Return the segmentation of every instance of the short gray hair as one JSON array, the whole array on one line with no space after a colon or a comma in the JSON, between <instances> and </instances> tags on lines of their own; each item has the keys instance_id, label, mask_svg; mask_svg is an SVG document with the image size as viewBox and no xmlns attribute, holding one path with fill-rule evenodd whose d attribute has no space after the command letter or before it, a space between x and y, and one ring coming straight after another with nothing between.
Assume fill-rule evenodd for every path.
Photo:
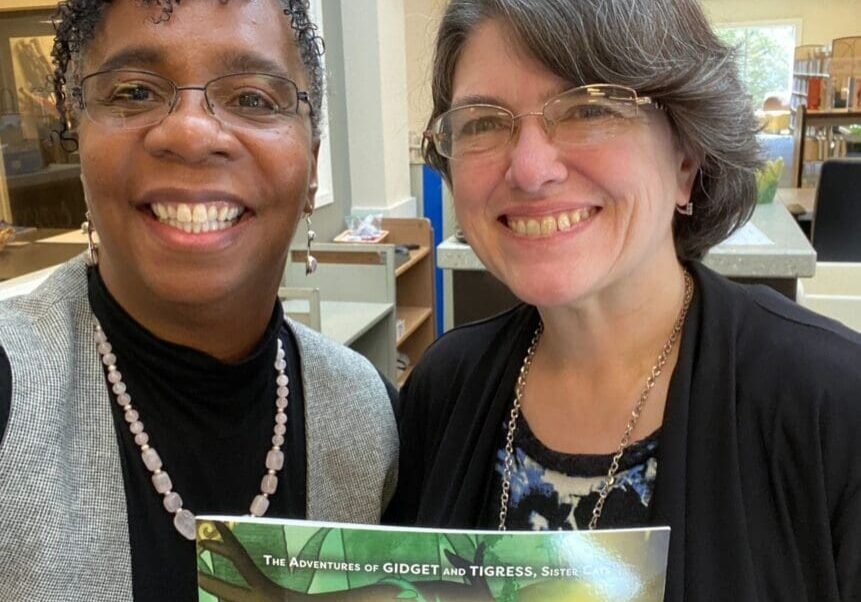
<instances>
[{"instance_id":1,"label":"short gray hair","mask_svg":"<svg viewBox=\"0 0 861 602\"><path fill-rule=\"evenodd\" d=\"M697 0L452 0L444 15L437 38L432 81L433 109L429 124L451 107L453 75L464 44L476 27L487 20L497 20L509 30L513 40L553 73L577 86L592 83L609 83L627 86L658 101L664 109L683 148L700 162L700 170L690 198L695 208L693 216L676 216L673 227L677 255L683 259L697 259L749 219L756 201L755 172L761 161L756 134L759 129L750 100L738 75L734 50L716 38ZM449 161L437 153L431 141L425 141L424 153L427 163L441 172L450 185Z\"/></svg>"}]
</instances>

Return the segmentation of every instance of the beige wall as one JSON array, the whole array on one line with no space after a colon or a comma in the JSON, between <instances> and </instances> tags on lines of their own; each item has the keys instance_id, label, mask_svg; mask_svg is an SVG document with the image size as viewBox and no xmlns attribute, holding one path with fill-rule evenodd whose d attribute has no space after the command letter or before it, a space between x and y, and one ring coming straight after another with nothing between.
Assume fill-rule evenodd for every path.
<instances>
[{"instance_id":1,"label":"beige wall","mask_svg":"<svg viewBox=\"0 0 861 602\"><path fill-rule=\"evenodd\" d=\"M801 44L829 44L833 38L857 35L861 35L861 0L701 0L712 21L716 23L759 21L770 21L784 19L801 19Z\"/></svg>"},{"instance_id":2,"label":"beige wall","mask_svg":"<svg viewBox=\"0 0 861 602\"><path fill-rule=\"evenodd\" d=\"M430 78L433 54L433 46L436 30L447 0L404 0L407 71L407 96L409 115L409 127L411 132L420 132L424 130L431 108Z\"/></svg>"}]
</instances>

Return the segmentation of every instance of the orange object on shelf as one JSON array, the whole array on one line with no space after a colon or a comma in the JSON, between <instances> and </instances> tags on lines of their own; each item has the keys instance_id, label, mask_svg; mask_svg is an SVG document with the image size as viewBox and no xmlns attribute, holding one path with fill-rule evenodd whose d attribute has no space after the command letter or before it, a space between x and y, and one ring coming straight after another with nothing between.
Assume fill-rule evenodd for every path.
<instances>
[{"instance_id":1,"label":"orange object on shelf","mask_svg":"<svg viewBox=\"0 0 861 602\"><path fill-rule=\"evenodd\" d=\"M814 77L809 79L808 83L807 104L808 109L819 109L821 105L821 96L823 79L818 77Z\"/></svg>"}]
</instances>

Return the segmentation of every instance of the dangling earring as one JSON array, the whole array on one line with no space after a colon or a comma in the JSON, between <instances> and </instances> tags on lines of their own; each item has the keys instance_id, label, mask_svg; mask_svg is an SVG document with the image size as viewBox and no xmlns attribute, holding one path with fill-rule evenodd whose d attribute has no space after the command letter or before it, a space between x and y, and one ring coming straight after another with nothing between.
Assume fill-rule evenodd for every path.
<instances>
[{"instance_id":1,"label":"dangling earring","mask_svg":"<svg viewBox=\"0 0 861 602\"><path fill-rule=\"evenodd\" d=\"M690 201L682 206L676 206L676 211L680 214L685 216L689 216L693 215L694 207L694 203Z\"/></svg>"},{"instance_id":2,"label":"dangling earring","mask_svg":"<svg viewBox=\"0 0 861 602\"><path fill-rule=\"evenodd\" d=\"M310 214L305 216L307 235L307 242L306 263L305 270L306 276L316 272L318 264L317 260L311 253L312 242L316 239L316 233L311 228Z\"/></svg>"},{"instance_id":3,"label":"dangling earring","mask_svg":"<svg viewBox=\"0 0 861 602\"><path fill-rule=\"evenodd\" d=\"M94 240L93 235L95 231L89 211L85 212L86 221L81 224L82 231L87 237L87 243L88 245L86 261L87 265L92 267L98 265L98 245Z\"/></svg>"}]
</instances>

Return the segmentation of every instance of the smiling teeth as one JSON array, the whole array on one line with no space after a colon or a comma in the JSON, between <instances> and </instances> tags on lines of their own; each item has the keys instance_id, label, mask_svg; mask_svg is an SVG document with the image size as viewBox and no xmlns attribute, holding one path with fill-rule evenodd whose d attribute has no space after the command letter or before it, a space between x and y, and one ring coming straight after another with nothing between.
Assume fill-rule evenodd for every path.
<instances>
[{"instance_id":1,"label":"smiling teeth","mask_svg":"<svg viewBox=\"0 0 861 602\"><path fill-rule=\"evenodd\" d=\"M161 223L188 233L203 233L219 231L232 227L239 221L239 217L244 213L244 208L236 205L224 203L208 204L201 203L193 204L180 203L176 204L168 203L154 203L149 206L153 213Z\"/></svg>"},{"instance_id":2,"label":"smiling teeth","mask_svg":"<svg viewBox=\"0 0 861 602\"><path fill-rule=\"evenodd\" d=\"M556 218L548 216L541 219L541 235L545 236L549 236L557 231L557 227Z\"/></svg>"},{"instance_id":3,"label":"smiling teeth","mask_svg":"<svg viewBox=\"0 0 861 602\"><path fill-rule=\"evenodd\" d=\"M571 222L567 213L563 213L557 217L557 223L559 231L568 231L571 227Z\"/></svg>"},{"instance_id":4,"label":"smiling teeth","mask_svg":"<svg viewBox=\"0 0 861 602\"><path fill-rule=\"evenodd\" d=\"M560 231L568 231L575 225L595 215L598 211L598 207L591 207L538 218L530 218L508 217L506 221L509 228L517 234L529 237L543 237L550 236Z\"/></svg>"}]
</instances>

